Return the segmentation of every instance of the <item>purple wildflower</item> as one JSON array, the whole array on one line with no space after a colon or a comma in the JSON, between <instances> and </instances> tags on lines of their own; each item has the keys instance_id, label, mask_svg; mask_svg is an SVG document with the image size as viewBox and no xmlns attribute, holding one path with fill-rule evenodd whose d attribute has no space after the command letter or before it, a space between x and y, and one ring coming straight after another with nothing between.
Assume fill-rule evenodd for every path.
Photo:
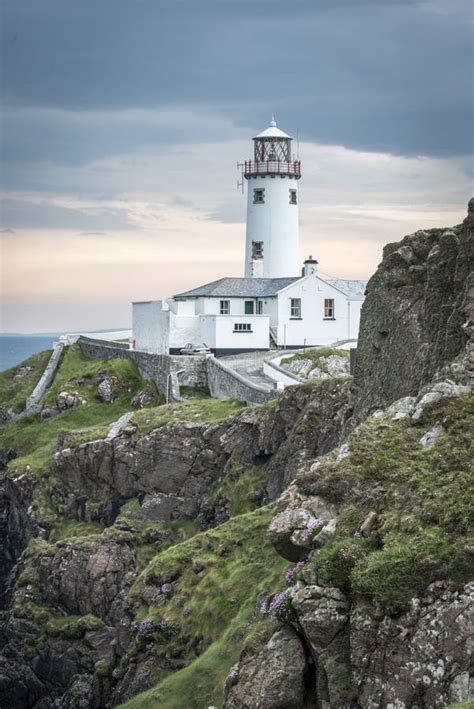
<instances>
[{"instance_id":1,"label":"purple wildflower","mask_svg":"<svg viewBox=\"0 0 474 709\"><path fill-rule=\"evenodd\" d=\"M230 680L234 680L237 679L238 675L238 671L235 669L231 669L228 675L228 679Z\"/></svg>"},{"instance_id":2,"label":"purple wildflower","mask_svg":"<svg viewBox=\"0 0 474 709\"><path fill-rule=\"evenodd\" d=\"M273 598L268 608L268 614L273 617L283 619L283 618L288 607L289 598L288 597L287 591L279 591Z\"/></svg>"},{"instance_id":3,"label":"purple wildflower","mask_svg":"<svg viewBox=\"0 0 474 709\"><path fill-rule=\"evenodd\" d=\"M306 526L308 530L312 530L323 526L326 524L326 520L323 518L317 518L313 517L308 520Z\"/></svg>"},{"instance_id":4,"label":"purple wildflower","mask_svg":"<svg viewBox=\"0 0 474 709\"><path fill-rule=\"evenodd\" d=\"M304 566L305 565L305 561L300 561L291 568L284 573L285 580L286 580L289 585L293 582L296 575Z\"/></svg>"},{"instance_id":5,"label":"purple wildflower","mask_svg":"<svg viewBox=\"0 0 474 709\"><path fill-rule=\"evenodd\" d=\"M109 642L110 646L116 646L118 642L116 638L114 638Z\"/></svg>"},{"instance_id":6,"label":"purple wildflower","mask_svg":"<svg viewBox=\"0 0 474 709\"><path fill-rule=\"evenodd\" d=\"M164 583L161 587L161 593L162 593L166 595L172 592L172 587L170 583Z\"/></svg>"},{"instance_id":7,"label":"purple wildflower","mask_svg":"<svg viewBox=\"0 0 474 709\"><path fill-rule=\"evenodd\" d=\"M137 630L139 635L147 635L153 632L156 627L153 618L148 617L141 621L138 625Z\"/></svg>"}]
</instances>

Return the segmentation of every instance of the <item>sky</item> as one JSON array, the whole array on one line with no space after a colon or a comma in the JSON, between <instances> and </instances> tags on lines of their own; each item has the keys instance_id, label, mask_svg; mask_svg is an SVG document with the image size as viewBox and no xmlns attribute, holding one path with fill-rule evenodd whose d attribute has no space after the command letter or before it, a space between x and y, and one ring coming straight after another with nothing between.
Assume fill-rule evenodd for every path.
<instances>
[{"instance_id":1,"label":"sky","mask_svg":"<svg viewBox=\"0 0 474 709\"><path fill-rule=\"evenodd\" d=\"M384 245L418 229L454 225L463 220L473 189L472 2L466 0L46 0L3 0L1 5L2 147L0 241L1 245L1 332L71 331L127 327L131 321L131 301L165 297L224 276L243 276L246 200L238 187L237 162L252 157L252 137L265 128L274 114L280 128L297 137L303 176L299 183L301 261L311 253L325 275L344 278L369 278L380 262Z\"/></svg>"}]
</instances>

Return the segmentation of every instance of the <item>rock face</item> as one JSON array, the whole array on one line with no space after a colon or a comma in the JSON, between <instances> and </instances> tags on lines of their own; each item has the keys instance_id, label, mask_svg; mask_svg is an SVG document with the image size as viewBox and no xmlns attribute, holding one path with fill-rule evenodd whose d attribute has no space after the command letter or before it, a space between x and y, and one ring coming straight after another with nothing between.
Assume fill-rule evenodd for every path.
<instances>
[{"instance_id":1,"label":"rock face","mask_svg":"<svg viewBox=\"0 0 474 709\"><path fill-rule=\"evenodd\" d=\"M331 450L341 439L344 422L350 411L348 382L328 382L317 389L288 389L275 408L250 409L222 424L171 423L141 436L135 427L129 425L121 426L115 436L71 446L61 444L55 456L55 470L65 484L63 494L55 499L65 513L85 521L100 521L111 525L123 501L141 496L149 519L168 521L181 517L213 517L213 512L204 508L203 495L212 485L236 465L255 465L266 463L268 468L265 498L274 500L287 485L305 459Z\"/></svg>"},{"instance_id":2,"label":"rock face","mask_svg":"<svg viewBox=\"0 0 474 709\"><path fill-rule=\"evenodd\" d=\"M354 380L355 410L359 420L375 409L385 407L397 399L416 394L420 386L432 380L434 374L464 351L469 335L462 326L473 315L474 287L472 272L474 268L474 222L471 199L468 216L463 224L449 229L434 229L416 232L397 243L386 245L383 260L368 283L366 299L363 306Z\"/></svg>"},{"instance_id":3,"label":"rock face","mask_svg":"<svg viewBox=\"0 0 474 709\"><path fill-rule=\"evenodd\" d=\"M306 661L304 649L295 632L290 628L284 628L274 634L265 647L253 661L241 664L230 672L227 682L224 709L299 709L303 706L305 697L305 683Z\"/></svg>"}]
</instances>

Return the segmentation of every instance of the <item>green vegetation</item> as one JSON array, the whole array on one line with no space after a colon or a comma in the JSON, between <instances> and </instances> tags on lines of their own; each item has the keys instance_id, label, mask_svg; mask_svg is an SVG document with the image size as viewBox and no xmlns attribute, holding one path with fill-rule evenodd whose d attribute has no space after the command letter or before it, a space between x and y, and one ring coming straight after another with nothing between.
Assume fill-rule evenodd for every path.
<instances>
[{"instance_id":1,"label":"green vegetation","mask_svg":"<svg viewBox=\"0 0 474 709\"><path fill-rule=\"evenodd\" d=\"M204 423L211 423L223 420L240 411L246 405L238 400L230 399L224 400L200 398L185 401L181 403L164 405L151 409L145 409L134 413L133 423L138 426L138 433L142 435L173 422Z\"/></svg>"},{"instance_id":2,"label":"green vegetation","mask_svg":"<svg viewBox=\"0 0 474 709\"><path fill-rule=\"evenodd\" d=\"M12 408L15 413L22 411L25 407L27 397L31 394L39 380L52 354L52 350L48 350L33 355L14 367L0 373L0 406L6 409ZM21 374L20 370L27 367L31 367L32 371L25 374Z\"/></svg>"},{"instance_id":3,"label":"green vegetation","mask_svg":"<svg viewBox=\"0 0 474 709\"><path fill-rule=\"evenodd\" d=\"M295 361L310 360L312 363L312 368L318 367L323 371L327 371L326 365L322 359L335 355L349 359L351 353L347 350L334 348L321 347L323 348L309 349L304 352L300 352L288 357L283 358L280 364L287 364Z\"/></svg>"},{"instance_id":4,"label":"green vegetation","mask_svg":"<svg viewBox=\"0 0 474 709\"><path fill-rule=\"evenodd\" d=\"M134 364L129 360L121 359L88 361L83 357L77 345L65 349L63 357L51 387L45 395L42 402L46 406L54 406L57 394L63 390L75 391L86 400L86 404L69 409L54 417L42 420L38 414L7 425L0 433L0 447L12 448L20 454L10 465L11 470L28 466L38 471L50 462L55 446L58 433L79 433L85 441L106 436L111 423L130 410L130 400L143 386L143 382ZM117 396L113 403L107 405L101 402L97 394L98 374L117 377Z\"/></svg>"},{"instance_id":5,"label":"green vegetation","mask_svg":"<svg viewBox=\"0 0 474 709\"><path fill-rule=\"evenodd\" d=\"M433 581L444 579L463 583L473 578L474 561L473 514L474 480L472 422L474 414L474 395L467 395L456 399L445 400L427 409L422 422L417 425L406 419L396 422L388 418L370 419L360 426L350 439L350 455L336 465L334 455L328 457L314 474L302 474L299 481L300 487L309 494L320 494L327 499L345 503L335 538L320 550L312 554L311 562L323 579L333 583L370 603L375 602L394 613L404 607L412 596L422 592ZM367 540L353 537L370 510L378 513L378 524ZM432 448L422 448L419 438L437 422L442 422L444 432Z\"/></svg>"},{"instance_id":6,"label":"green vegetation","mask_svg":"<svg viewBox=\"0 0 474 709\"><path fill-rule=\"evenodd\" d=\"M267 479L267 473L266 466L260 465L258 466L236 466L225 475L223 479L212 486L206 496L206 500L210 505L214 505L220 499L229 500L229 512L231 517L248 512L258 507L265 492L265 486Z\"/></svg>"},{"instance_id":7,"label":"green vegetation","mask_svg":"<svg viewBox=\"0 0 474 709\"><path fill-rule=\"evenodd\" d=\"M75 391L89 403L96 403L100 402L97 392L97 385L99 381L99 375L115 376L117 379L116 400L129 403L131 395L135 394L143 386L143 382L134 363L130 359L87 360L82 354L78 345L74 345L65 349L64 357L49 390L45 395L42 403L46 406L54 406L57 394L64 390Z\"/></svg>"},{"instance_id":8,"label":"green vegetation","mask_svg":"<svg viewBox=\"0 0 474 709\"><path fill-rule=\"evenodd\" d=\"M200 534L187 541L169 548L154 558L132 588L129 598L140 605L136 622L152 619L152 631L141 638L138 625L136 644L152 642L157 652L190 664L170 676L157 668L156 677L157 685L124 705L130 709L141 707L154 707L162 709L184 706L197 709L203 706L222 704L224 682L230 668L237 659L243 644L250 651L256 651L268 640L270 620L256 622L256 604L258 596L275 593L284 584L282 575L289 563L278 556L266 539L267 526L275 511L274 506L270 506L239 516L214 529ZM164 603L162 598L155 604L149 602L154 590L157 595L166 579L171 579L170 592ZM189 641L196 637L201 639L198 647Z\"/></svg>"},{"instance_id":9,"label":"green vegetation","mask_svg":"<svg viewBox=\"0 0 474 709\"><path fill-rule=\"evenodd\" d=\"M199 387L193 387L184 385L180 385L180 396L184 399L207 399L211 398L210 390L207 386Z\"/></svg>"}]
</instances>

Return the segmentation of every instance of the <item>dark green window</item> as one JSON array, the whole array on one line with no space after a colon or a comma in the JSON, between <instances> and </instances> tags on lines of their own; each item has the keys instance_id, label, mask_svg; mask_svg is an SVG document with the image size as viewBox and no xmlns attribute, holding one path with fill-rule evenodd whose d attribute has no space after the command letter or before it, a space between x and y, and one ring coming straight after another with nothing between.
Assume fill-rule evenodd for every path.
<instances>
[{"instance_id":1,"label":"dark green window","mask_svg":"<svg viewBox=\"0 0 474 709\"><path fill-rule=\"evenodd\" d=\"M246 315L253 315L254 313L254 302L252 301L245 301L244 311Z\"/></svg>"}]
</instances>

